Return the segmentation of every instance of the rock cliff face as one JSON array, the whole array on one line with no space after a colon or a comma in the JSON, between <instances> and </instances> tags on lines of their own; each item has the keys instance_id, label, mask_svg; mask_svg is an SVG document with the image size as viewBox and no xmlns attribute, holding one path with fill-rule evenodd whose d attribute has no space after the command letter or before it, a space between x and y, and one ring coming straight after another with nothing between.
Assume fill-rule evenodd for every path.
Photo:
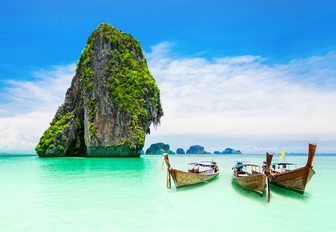
<instances>
[{"instance_id":1,"label":"rock cliff face","mask_svg":"<svg viewBox=\"0 0 336 232\"><path fill-rule=\"evenodd\" d=\"M176 154L174 152L170 150L170 146L169 144L159 143L154 143L156 144L152 144L146 151L146 154L151 155L160 155L164 153L172 154Z\"/></svg>"},{"instance_id":2,"label":"rock cliff face","mask_svg":"<svg viewBox=\"0 0 336 232\"><path fill-rule=\"evenodd\" d=\"M187 150L186 154L210 154L210 153L205 151L203 146L197 145L192 145L194 146L189 146L191 147Z\"/></svg>"},{"instance_id":3,"label":"rock cliff face","mask_svg":"<svg viewBox=\"0 0 336 232\"><path fill-rule=\"evenodd\" d=\"M224 154L241 154L243 153L239 150L236 150L232 148L225 148L225 150L221 153Z\"/></svg>"},{"instance_id":4,"label":"rock cliff face","mask_svg":"<svg viewBox=\"0 0 336 232\"><path fill-rule=\"evenodd\" d=\"M176 154L185 154L185 152L183 148L179 148L176 150Z\"/></svg>"},{"instance_id":5,"label":"rock cliff face","mask_svg":"<svg viewBox=\"0 0 336 232\"><path fill-rule=\"evenodd\" d=\"M59 108L50 125L41 138L39 143L36 147L36 151L40 157L51 156L139 156L145 140L145 134L150 132L149 128L151 124L158 125L163 114L160 101L160 93L154 79L149 70L140 45L131 35L122 32L107 24L101 24L90 36L77 64L76 73L69 88L66 93L65 101Z\"/></svg>"}]
</instances>

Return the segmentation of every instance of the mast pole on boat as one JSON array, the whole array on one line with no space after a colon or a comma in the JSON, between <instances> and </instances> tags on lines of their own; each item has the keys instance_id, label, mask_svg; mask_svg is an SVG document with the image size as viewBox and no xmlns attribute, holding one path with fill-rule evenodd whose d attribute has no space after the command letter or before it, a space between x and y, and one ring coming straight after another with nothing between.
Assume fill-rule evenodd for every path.
<instances>
[{"instance_id":1,"label":"mast pole on boat","mask_svg":"<svg viewBox=\"0 0 336 232\"><path fill-rule=\"evenodd\" d=\"M266 155L266 166L264 175L266 176L266 183L267 193L266 191L267 197L266 195L267 202L270 202L270 179L271 177L270 172L270 168L273 156L273 154L267 152Z\"/></svg>"},{"instance_id":2,"label":"mast pole on boat","mask_svg":"<svg viewBox=\"0 0 336 232\"><path fill-rule=\"evenodd\" d=\"M316 148L316 144L309 144L308 159L306 165L307 168L310 168L312 165L315 154Z\"/></svg>"}]
</instances>

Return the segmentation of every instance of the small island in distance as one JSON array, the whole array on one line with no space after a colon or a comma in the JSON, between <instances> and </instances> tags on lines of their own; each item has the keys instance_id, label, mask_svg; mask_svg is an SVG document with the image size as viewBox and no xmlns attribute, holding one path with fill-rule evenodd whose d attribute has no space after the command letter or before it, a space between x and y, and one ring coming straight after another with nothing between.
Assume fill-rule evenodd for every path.
<instances>
[{"instance_id":1,"label":"small island in distance","mask_svg":"<svg viewBox=\"0 0 336 232\"><path fill-rule=\"evenodd\" d=\"M225 148L222 152L218 151L214 151L213 153L206 151L204 147L200 145L193 145L189 147L185 153L184 149L180 147L174 152L170 149L170 145L160 142L159 143L155 143L150 145L150 147L146 150L145 154L148 155L162 155L163 153L172 154L188 155L189 154L239 154L243 154L240 150L236 150L232 148Z\"/></svg>"},{"instance_id":2,"label":"small island in distance","mask_svg":"<svg viewBox=\"0 0 336 232\"><path fill-rule=\"evenodd\" d=\"M153 144L147 149L145 154L147 155L151 155L167 153L170 154L175 154L174 152L170 150L170 145L162 143L156 143L154 144Z\"/></svg>"},{"instance_id":3,"label":"small island in distance","mask_svg":"<svg viewBox=\"0 0 336 232\"><path fill-rule=\"evenodd\" d=\"M239 150L236 150L232 148L225 148L222 152L218 151L215 151L214 154L241 154L243 153Z\"/></svg>"}]
</instances>

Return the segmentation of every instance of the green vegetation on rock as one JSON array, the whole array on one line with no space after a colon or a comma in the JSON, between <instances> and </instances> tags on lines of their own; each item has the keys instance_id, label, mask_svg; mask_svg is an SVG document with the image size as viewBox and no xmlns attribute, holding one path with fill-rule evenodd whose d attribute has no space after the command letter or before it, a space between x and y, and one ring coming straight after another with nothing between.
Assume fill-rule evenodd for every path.
<instances>
[{"instance_id":1,"label":"green vegetation on rock","mask_svg":"<svg viewBox=\"0 0 336 232\"><path fill-rule=\"evenodd\" d=\"M156 144L153 144L146 150L146 154L149 155L162 155L163 153L174 154L175 154L174 152L170 150L170 146L169 144L159 143L154 143Z\"/></svg>"},{"instance_id":2,"label":"green vegetation on rock","mask_svg":"<svg viewBox=\"0 0 336 232\"><path fill-rule=\"evenodd\" d=\"M56 136L60 134L65 128L65 127L69 126L69 121L72 115L69 111L68 113L64 115L60 118L54 123L51 123L50 127L46 130L40 139L39 143L36 147L36 152L40 155L46 155L45 153L48 149L50 150L54 150L54 152L63 153L65 148L61 145L57 145L55 148L55 140Z\"/></svg>"},{"instance_id":3,"label":"green vegetation on rock","mask_svg":"<svg viewBox=\"0 0 336 232\"><path fill-rule=\"evenodd\" d=\"M80 56L76 69L76 74L67 92L64 104L60 107L50 128L45 132L36 148L37 153L41 156L63 155L68 156L112 156L139 156L145 141L145 134L149 132L150 124L158 125L163 114L160 101L160 92L149 70L139 42L130 35L120 31L108 24L101 24L90 36L85 47ZM75 117L68 130L59 129L62 123L58 123L59 120L68 122L71 114ZM63 131L66 139L57 140L56 135Z\"/></svg>"},{"instance_id":4,"label":"green vegetation on rock","mask_svg":"<svg viewBox=\"0 0 336 232\"><path fill-rule=\"evenodd\" d=\"M210 152L205 151L204 147L199 145L192 145L186 152L186 154L210 154Z\"/></svg>"},{"instance_id":5,"label":"green vegetation on rock","mask_svg":"<svg viewBox=\"0 0 336 232\"><path fill-rule=\"evenodd\" d=\"M112 57L109 61L105 72L109 76L107 85L114 101L123 110L128 111L131 116L131 122L132 132L130 136L136 140L136 147L143 147L145 137L143 130L146 124L148 115L147 109L146 96L149 96L149 101L154 107L154 111L159 111L160 107L156 100L159 96L160 92L147 66L146 61L142 55L142 51L138 42L130 34L123 33L112 27L106 24L102 24L99 28L98 32L102 33L110 43L112 47L118 47L112 52ZM159 121L154 120L154 124L157 125Z\"/></svg>"}]
</instances>

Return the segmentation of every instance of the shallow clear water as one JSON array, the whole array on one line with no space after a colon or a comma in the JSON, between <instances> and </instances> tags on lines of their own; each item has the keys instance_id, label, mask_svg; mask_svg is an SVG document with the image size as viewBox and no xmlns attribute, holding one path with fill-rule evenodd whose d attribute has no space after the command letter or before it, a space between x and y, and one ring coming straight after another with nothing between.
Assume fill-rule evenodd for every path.
<instances>
[{"instance_id":1,"label":"shallow clear water","mask_svg":"<svg viewBox=\"0 0 336 232\"><path fill-rule=\"evenodd\" d=\"M178 189L166 189L165 182L166 172L160 170L162 161L161 156L143 156L139 158L41 158L34 156L0 156L0 232L15 231L123 231L233 231L243 230L248 232L259 231L285 232L296 231L336 231L336 197L335 177L336 156L316 156L314 162L316 174L306 188L306 193L302 195L272 186L271 201L268 205L264 198L235 186L231 179L233 161L241 159L259 163L264 159L264 155L233 156L221 155L191 156L170 156L171 164L178 169L186 169L187 162L216 159L221 172L219 177L209 183ZM305 164L307 156L288 156L285 161L296 162L300 166Z\"/></svg>"}]
</instances>

